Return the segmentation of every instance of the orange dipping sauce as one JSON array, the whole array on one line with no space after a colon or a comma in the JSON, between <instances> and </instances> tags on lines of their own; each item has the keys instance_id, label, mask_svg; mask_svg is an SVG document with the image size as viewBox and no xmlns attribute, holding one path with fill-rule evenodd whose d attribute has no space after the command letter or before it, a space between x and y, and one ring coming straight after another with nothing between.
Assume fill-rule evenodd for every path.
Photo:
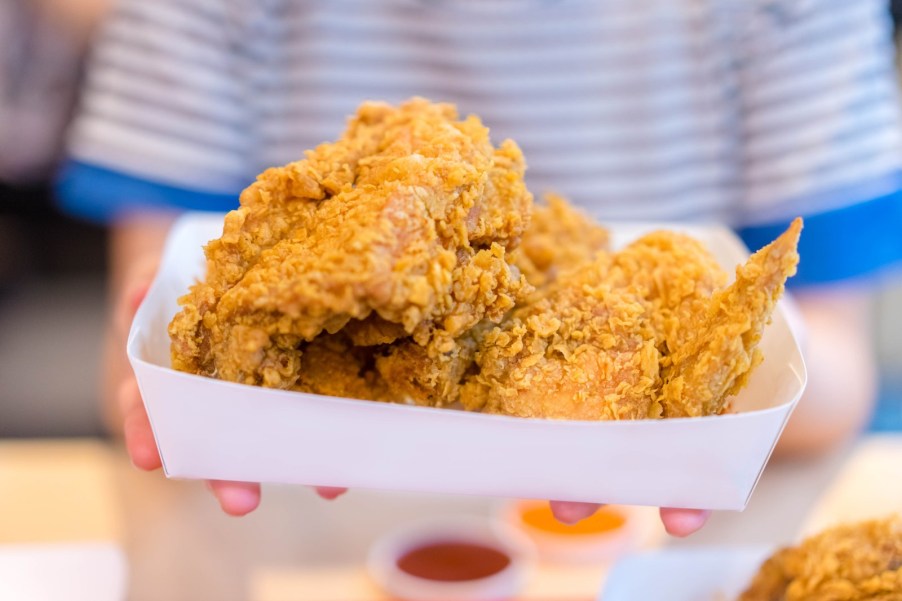
<instances>
[{"instance_id":1,"label":"orange dipping sauce","mask_svg":"<svg viewBox=\"0 0 902 601\"><path fill-rule=\"evenodd\" d=\"M601 507L594 515L575 524L569 525L557 521L547 503L524 503L518 507L521 520L523 524L532 528L554 534L583 536L601 534L617 530L623 527L626 522L626 517L615 509L608 507Z\"/></svg>"},{"instance_id":2,"label":"orange dipping sauce","mask_svg":"<svg viewBox=\"0 0 902 601\"><path fill-rule=\"evenodd\" d=\"M440 541L415 548L402 555L397 561L398 568L407 573L420 578L437 581L448 582L470 581L488 577L500 572L509 566L511 562L510 557L498 549L474 543L457 541Z\"/></svg>"}]
</instances>

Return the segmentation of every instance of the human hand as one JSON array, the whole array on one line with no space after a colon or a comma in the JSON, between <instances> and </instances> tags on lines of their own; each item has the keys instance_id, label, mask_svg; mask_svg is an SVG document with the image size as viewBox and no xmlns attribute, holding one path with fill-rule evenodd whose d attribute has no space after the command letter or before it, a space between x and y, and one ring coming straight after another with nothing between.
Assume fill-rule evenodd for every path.
<instances>
[{"instance_id":1,"label":"human hand","mask_svg":"<svg viewBox=\"0 0 902 601\"><path fill-rule=\"evenodd\" d=\"M115 404L127 451L133 464L140 469L150 471L158 469L163 465L133 371L125 364L119 371L117 384L115 388ZM118 352L124 349L130 324L138 307L145 297L157 266L152 260L138 264L131 273L116 304L115 334L111 343L117 345ZM207 482L207 486L217 499L223 511L231 516L244 516L258 507L261 497L261 488L259 483L236 482L212 480ZM315 489L320 496L326 499L334 499L343 493L346 489L323 487ZM111 369L115 369L116 362L112 362Z\"/></svg>"},{"instance_id":2,"label":"human hand","mask_svg":"<svg viewBox=\"0 0 902 601\"><path fill-rule=\"evenodd\" d=\"M660 513L661 520L668 534L678 537L686 537L702 528L710 515L710 511L704 510L661 508ZM563 502L551 501L551 508L556 518L563 523L571 524L590 517L601 505L589 503Z\"/></svg>"}]
</instances>

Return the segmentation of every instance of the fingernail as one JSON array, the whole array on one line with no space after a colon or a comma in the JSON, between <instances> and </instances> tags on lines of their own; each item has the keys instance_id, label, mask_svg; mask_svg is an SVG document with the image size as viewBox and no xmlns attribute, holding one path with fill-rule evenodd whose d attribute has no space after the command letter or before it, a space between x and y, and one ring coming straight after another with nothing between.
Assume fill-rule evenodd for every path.
<instances>
[{"instance_id":1,"label":"fingernail","mask_svg":"<svg viewBox=\"0 0 902 601\"><path fill-rule=\"evenodd\" d=\"M587 503L568 502L550 501L551 510L557 520L563 523L572 525L581 521L589 517L595 513L599 507L599 504Z\"/></svg>"},{"instance_id":2,"label":"fingernail","mask_svg":"<svg viewBox=\"0 0 902 601\"><path fill-rule=\"evenodd\" d=\"M224 512L232 516L239 517L246 515L256 509L260 501L260 496L257 491L241 487L231 487L225 486L216 491L216 495Z\"/></svg>"},{"instance_id":3,"label":"fingernail","mask_svg":"<svg viewBox=\"0 0 902 601\"><path fill-rule=\"evenodd\" d=\"M687 510L675 512L671 514L666 521L665 526L666 531L671 535L677 537L687 537L702 528L705 524L711 512L706 510Z\"/></svg>"},{"instance_id":4,"label":"fingernail","mask_svg":"<svg viewBox=\"0 0 902 601\"><path fill-rule=\"evenodd\" d=\"M316 487L316 491L319 496L324 499L329 500L334 500L348 491L344 488L333 487Z\"/></svg>"}]
</instances>

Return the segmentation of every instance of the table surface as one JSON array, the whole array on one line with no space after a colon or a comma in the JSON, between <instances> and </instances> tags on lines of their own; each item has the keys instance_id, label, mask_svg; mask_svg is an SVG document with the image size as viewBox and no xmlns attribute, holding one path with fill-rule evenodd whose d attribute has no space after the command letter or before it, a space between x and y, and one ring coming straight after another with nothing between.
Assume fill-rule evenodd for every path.
<instances>
[{"instance_id":1,"label":"table surface","mask_svg":"<svg viewBox=\"0 0 902 601\"><path fill-rule=\"evenodd\" d=\"M250 576L261 569L303 569L362 565L369 545L378 536L413 519L460 513L488 515L495 511L499 500L355 490L333 502L321 500L309 488L286 486L265 486L263 502L259 510L244 518L232 518L220 513L214 499L200 482L168 481L159 473L144 473L133 469L121 448L106 444L106 461L112 476L111 495L116 498L122 525L120 539L130 560L130 601L215 599L225 601L247 599ZM688 539L667 541L673 547L718 544L778 544L794 541L820 498L837 476L853 449L847 448L820 458L770 462L745 513L716 513L704 529ZM9 444L0 446L0 468L10 451ZM902 437L892 439L898 449Z\"/></svg>"},{"instance_id":2,"label":"table surface","mask_svg":"<svg viewBox=\"0 0 902 601\"><path fill-rule=\"evenodd\" d=\"M309 488L266 485L262 505L254 514L236 520L218 513L215 501L201 483L165 480L161 475L135 472L120 452L117 456L117 477L123 500L127 533L126 548L132 563L132 601L213 598L225 601L246 599L248 580L255 569L262 567L290 568L362 564L370 543L381 534L413 519L459 513L490 515L498 501L476 498L405 494L356 490L331 503L320 499ZM688 539L668 543L675 545L700 545L726 543L778 543L792 541L813 505L837 472L849 450L845 450L819 459L773 462L765 472L745 513L716 513L703 531Z\"/></svg>"}]
</instances>

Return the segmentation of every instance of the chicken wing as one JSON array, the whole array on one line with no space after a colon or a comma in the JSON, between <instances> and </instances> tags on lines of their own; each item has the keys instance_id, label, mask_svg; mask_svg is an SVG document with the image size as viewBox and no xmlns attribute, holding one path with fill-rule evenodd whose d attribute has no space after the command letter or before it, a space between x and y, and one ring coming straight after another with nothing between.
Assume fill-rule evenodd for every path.
<instances>
[{"instance_id":1,"label":"chicken wing","mask_svg":"<svg viewBox=\"0 0 902 601\"><path fill-rule=\"evenodd\" d=\"M727 398L743 387L752 371L762 360L758 345L764 328L770 321L773 310L783 291L786 279L795 273L799 258L797 246L802 226L802 220L797 218L779 238L753 255L746 264L737 268L735 281L730 286L715 293L704 312L694 312L686 316L686 329L693 334L670 355L663 370L664 380L661 398L665 417L690 417L722 413Z\"/></svg>"},{"instance_id":2,"label":"chicken wing","mask_svg":"<svg viewBox=\"0 0 902 601\"><path fill-rule=\"evenodd\" d=\"M476 373L467 377L460 400L467 409L519 416L592 420L711 415L722 411L727 398L739 391L760 359L756 345L788 278L795 270L801 220L796 220L788 231L738 269L736 283L714 291L726 278L712 257L698 242L679 234L659 232L645 236L618 253L599 253L594 260L538 289L526 303L484 337L476 354Z\"/></svg>"}]
</instances>

